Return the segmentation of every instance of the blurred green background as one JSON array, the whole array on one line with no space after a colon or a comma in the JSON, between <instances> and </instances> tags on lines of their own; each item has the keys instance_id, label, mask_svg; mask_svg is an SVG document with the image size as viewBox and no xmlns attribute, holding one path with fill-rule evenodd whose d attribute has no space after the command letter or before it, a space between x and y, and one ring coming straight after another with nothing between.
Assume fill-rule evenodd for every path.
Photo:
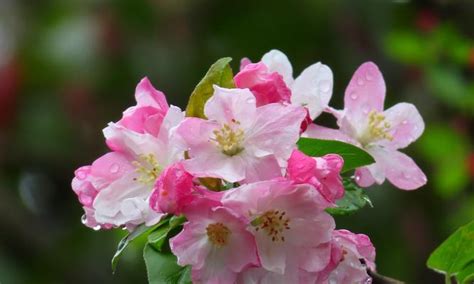
<instances>
[{"instance_id":1,"label":"blurred green background","mask_svg":"<svg viewBox=\"0 0 474 284\"><path fill-rule=\"evenodd\" d=\"M247 56L256 62L268 49L277 48L285 52L293 63L296 75L312 62L321 61L333 69L335 83L331 105L340 109L345 87L356 68L364 61L374 60L383 72L387 85L386 107L404 101L416 104L427 125L424 136L406 150L429 176L428 185L414 192L402 192L388 184L367 189L375 208L366 208L354 216L337 218L337 226L369 235L377 248L377 264L379 273L412 283L443 283L443 277L428 270L424 265L429 253L456 228L474 218L474 154L473 150L474 84L474 1L441 0L437 1L285 1L135 0L74 0L70 1L52 0L32 1L0 0L0 280L1 284L20 283L146 283L146 276L139 245L129 250L123 258L115 275L111 273L110 260L124 231L94 231L83 226L80 221L82 211L69 185L75 168L90 163L106 150L101 131L108 121L118 121L123 110L134 103L134 87L143 76L148 76L155 86L166 93L170 103L183 107L193 88L215 60L225 56L232 56L235 72L241 57ZM317 122L334 125L328 116L322 116Z\"/></svg>"}]
</instances>

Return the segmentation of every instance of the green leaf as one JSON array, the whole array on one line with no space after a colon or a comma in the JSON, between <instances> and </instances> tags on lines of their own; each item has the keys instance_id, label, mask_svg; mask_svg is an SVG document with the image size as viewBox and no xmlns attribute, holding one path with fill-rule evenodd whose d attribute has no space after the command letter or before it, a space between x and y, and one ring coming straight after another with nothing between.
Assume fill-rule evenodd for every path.
<instances>
[{"instance_id":1,"label":"green leaf","mask_svg":"<svg viewBox=\"0 0 474 284\"><path fill-rule=\"evenodd\" d=\"M233 75L232 70L229 64L232 59L230 57L226 57L220 59L213 64L208 71L202 80L198 84L195 88L190 97L188 104L186 108L186 116L190 117L194 117L205 118L204 111L204 106L208 99L212 96L214 91L213 86L214 84L223 87L227 88L231 88L235 87L233 80Z\"/></svg>"},{"instance_id":2,"label":"green leaf","mask_svg":"<svg viewBox=\"0 0 474 284\"><path fill-rule=\"evenodd\" d=\"M368 204L368 205L372 207L372 204L368 196L366 195L364 190L356 185L350 180L344 180L345 193L343 197L335 202L338 207L328 208L325 211L332 215L350 215L354 213Z\"/></svg>"},{"instance_id":3,"label":"green leaf","mask_svg":"<svg viewBox=\"0 0 474 284\"><path fill-rule=\"evenodd\" d=\"M163 246L166 242L171 231L183 224L186 220L184 216L173 216L169 221L169 222L168 226L163 226L155 230L148 235L148 244L154 247L156 250L161 251Z\"/></svg>"},{"instance_id":4,"label":"green leaf","mask_svg":"<svg viewBox=\"0 0 474 284\"><path fill-rule=\"evenodd\" d=\"M474 261L472 261L466 265L458 274L456 278L458 279L459 283L465 284L472 283L474 282Z\"/></svg>"},{"instance_id":5,"label":"green leaf","mask_svg":"<svg viewBox=\"0 0 474 284\"><path fill-rule=\"evenodd\" d=\"M153 226L149 227L148 227L143 224L139 226L134 230L126 235L118 244L116 252L113 257L111 263L113 274L115 271L121 256L130 243L131 243L136 239L149 233L155 229L161 226L169 221L169 219L165 218L157 224Z\"/></svg>"},{"instance_id":6,"label":"green leaf","mask_svg":"<svg viewBox=\"0 0 474 284\"><path fill-rule=\"evenodd\" d=\"M190 266L182 267L177 264L177 258L170 252L162 252L155 250L152 246L147 244L144 249L144 258L147 270L148 283L153 284L163 284L167 283L172 284L183 284L192 283L191 279L190 270Z\"/></svg>"},{"instance_id":7,"label":"green leaf","mask_svg":"<svg viewBox=\"0 0 474 284\"><path fill-rule=\"evenodd\" d=\"M375 162L372 156L365 151L360 148L353 145L338 141L330 140L326 140L307 138L300 138L297 143L299 150L307 155L312 156L321 156L332 153L340 155L344 160L344 164L342 172L344 172L363 166L371 164Z\"/></svg>"},{"instance_id":8,"label":"green leaf","mask_svg":"<svg viewBox=\"0 0 474 284\"><path fill-rule=\"evenodd\" d=\"M468 224L461 227L439 246L430 256L427 262L428 267L440 273L446 274L446 277L456 276L457 280L461 283L467 278L471 277L474 271L474 267L472 263L474 262L474 221L472 221Z\"/></svg>"}]
</instances>

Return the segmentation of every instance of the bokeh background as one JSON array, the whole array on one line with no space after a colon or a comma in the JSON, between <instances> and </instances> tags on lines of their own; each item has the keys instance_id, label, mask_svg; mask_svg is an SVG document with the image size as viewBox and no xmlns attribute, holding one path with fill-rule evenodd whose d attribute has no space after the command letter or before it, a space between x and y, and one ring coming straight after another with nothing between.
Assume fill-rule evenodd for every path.
<instances>
[{"instance_id":1,"label":"bokeh background","mask_svg":"<svg viewBox=\"0 0 474 284\"><path fill-rule=\"evenodd\" d=\"M212 62L223 56L234 57L233 66L236 71L240 58L246 56L256 61L268 50L278 47L288 55L297 74L310 64L320 60L333 69L335 81L332 106L341 107L345 87L356 68L364 61L375 60L384 74L388 89L386 107L404 101L415 103L428 125L422 138L406 149L428 175L429 184L415 192L404 192L386 184L367 189L375 208L366 208L357 215L337 218L338 227L368 234L376 246L378 272L411 283L443 283L443 277L427 269L424 264L430 252L459 226L474 218L474 164L473 141L474 91L474 1L427 1L285 1L131 0L50 0L34 1L0 0L0 280L1 284L20 283L146 283L146 276L139 245L132 247L124 256L115 275L111 273L110 260L124 231L94 231L81 225L82 211L69 185L75 168L89 163L106 151L101 131L107 122L118 120L123 110L134 103L134 87L143 76L148 76L154 85L165 93L172 104L184 107L188 96ZM317 122L332 126L335 122L324 115Z\"/></svg>"}]
</instances>

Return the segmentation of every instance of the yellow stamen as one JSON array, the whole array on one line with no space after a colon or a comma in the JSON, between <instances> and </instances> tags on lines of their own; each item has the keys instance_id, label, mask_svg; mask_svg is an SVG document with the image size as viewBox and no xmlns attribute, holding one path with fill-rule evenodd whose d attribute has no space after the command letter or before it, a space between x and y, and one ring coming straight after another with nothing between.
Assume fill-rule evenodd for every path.
<instances>
[{"instance_id":1,"label":"yellow stamen","mask_svg":"<svg viewBox=\"0 0 474 284\"><path fill-rule=\"evenodd\" d=\"M368 125L366 130L363 134L359 139L363 145L369 144L371 142L385 139L391 141L393 140L393 136L389 132L391 125L386 121L384 115L374 110L368 113Z\"/></svg>"},{"instance_id":2,"label":"yellow stamen","mask_svg":"<svg viewBox=\"0 0 474 284\"><path fill-rule=\"evenodd\" d=\"M214 224L209 224L206 228L206 230L208 238L213 245L219 248L227 244L229 236L231 232L224 224L220 223L212 223Z\"/></svg>"},{"instance_id":3,"label":"yellow stamen","mask_svg":"<svg viewBox=\"0 0 474 284\"><path fill-rule=\"evenodd\" d=\"M146 155L139 155L137 160L131 163L136 167L136 171L139 175L135 180L144 184L151 184L155 182L159 175L162 170L153 154Z\"/></svg>"},{"instance_id":4,"label":"yellow stamen","mask_svg":"<svg viewBox=\"0 0 474 284\"><path fill-rule=\"evenodd\" d=\"M212 131L215 136L212 140L216 142L218 147L220 148L223 153L229 156L233 156L239 153L244 149L242 145L244 138L244 134L243 130L239 127L240 123L237 121L233 121L234 127L228 124L224 124L221 129Z\"/></svg>"},{"instance_id":5,"label":"yellow stamen","mask_svg":"<svg viewBox=\"0 0 474 284\"><path fill-rule=\"evenodd\" d=\"M271 238L274 243L280 241L284 243L285 239L283 235L284 230L288 230L291 228L289 227L290 219L284 215L286 215L286 211L273 210L269 210L264 213L257 218L252 221L251 224L256 227L256 231L262 230Z\"/></svg>"}]
</instances>

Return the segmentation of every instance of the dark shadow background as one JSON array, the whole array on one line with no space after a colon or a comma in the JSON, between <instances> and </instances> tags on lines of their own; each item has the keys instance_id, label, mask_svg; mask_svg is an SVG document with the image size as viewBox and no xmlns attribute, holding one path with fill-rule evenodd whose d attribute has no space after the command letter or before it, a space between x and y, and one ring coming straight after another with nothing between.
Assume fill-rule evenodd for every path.
<instances>
[{"instance_id":1,"label":"dark shadow background","mask_svg":"<svg viewBox=\"0 0 474 284\"><path fill-rule=\"evenodd\" d=\"M166 93L170 103L184 107L188 96L211 64L220 57L231 56L235 72L240 58L246 56L256 61L269 49L278 48L288 55L297 74L310 64L320 60L330 66L335 74L335 84L331 105L341 108L344 89L355 69L365 60L375 61L384 74L388 89L386 107L404 101L415 103L428 125L422 138L406 149L428 175L429 184L416 192L404 192L387 185L367 189L375 208L366 208L354 216L337 218L338 227L369 234L377 249L377 265L380 273L412 283L443 283L443 277L424 267L429 253L454 230L474 217L474 161L473 144L474 88L474 1L403 1L302 1L118 0L28 1L0 0L0 282L4 284L17 283L145 283L146 276L139 245L129 250L123 258L115 275L111 274L110 261L118 241L126 232L120 231L95 232L80 223L82 211L69 185L75 168L89 163L106 151L101 131L107 122L118 120L123 110L134 103L134 87L143 76L148 76L156 87ZM335 122L323 115L318 121L329 126Z\"/></svg>"}]
</instances>

